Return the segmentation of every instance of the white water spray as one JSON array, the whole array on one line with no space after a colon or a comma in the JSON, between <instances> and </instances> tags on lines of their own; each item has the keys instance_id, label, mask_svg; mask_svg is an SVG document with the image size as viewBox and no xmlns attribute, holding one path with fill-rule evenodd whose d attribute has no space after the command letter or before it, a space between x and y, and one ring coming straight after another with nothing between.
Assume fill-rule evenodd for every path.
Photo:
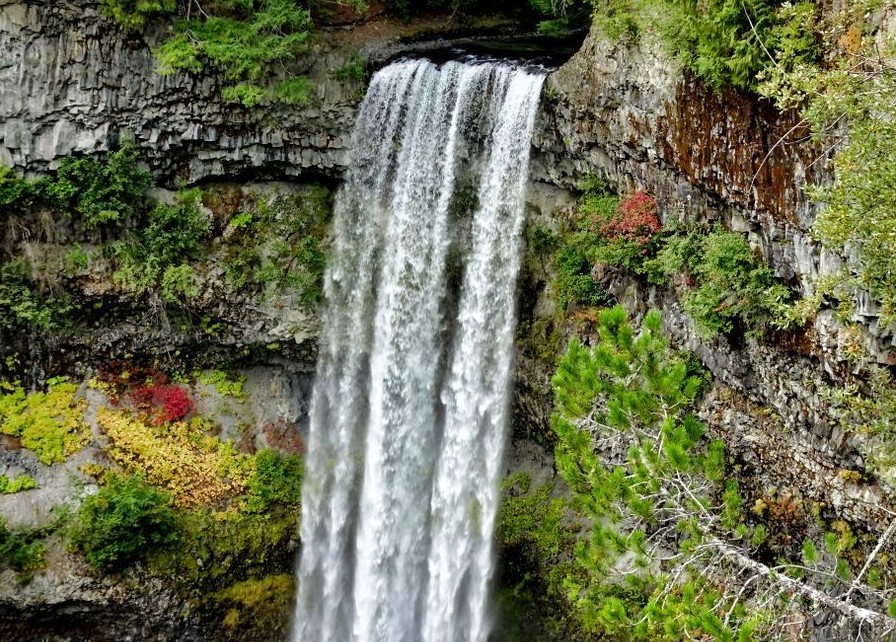
<instances>
[{"instance_id":1,"label":"white water spray","mask_svg":"<svg viewBox=\"0 0 896 642\"><path fill-rule=\"evenodd\" d=\"M294 637L295 642L485 642L490 629L486 595L494 564L491 536L497 509L499 474L504 448L513 346L515 280L518 268L530 142L543 75L509 64L448 62L441 68L422 60L397 62L375 74L357 119L353 141L354 159L336 203L335 242L324 291L328 302L311 411L311 430L303 495L302 546ZM459 294L452 296L447 273L458 222L451 217L460 175L478 181L477 202L462 259L463 276Z\"/></svg>"}]
</instances>

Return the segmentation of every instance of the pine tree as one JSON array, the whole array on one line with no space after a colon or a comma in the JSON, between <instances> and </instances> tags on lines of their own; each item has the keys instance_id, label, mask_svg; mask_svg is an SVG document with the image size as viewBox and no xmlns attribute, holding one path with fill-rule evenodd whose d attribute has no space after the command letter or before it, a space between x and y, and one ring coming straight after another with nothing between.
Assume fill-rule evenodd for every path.
<instances>
[{"instance_id":1,"label":"pine tree","mask_svg":"<svg viewBox=\"0 0 896 642\"><path fill-rule=\"evenodd\" d=\"M590 522L590 532L576 545L576 561L582 572L570 574L565 588L582 621L593 632L619 635L620 639L736 641L785 639L785 622L805 615L804 602L857 621L858 629L882 639L896 629L896 621L884 613L885 595L861 583L863 573L849 578L847 565L833 551L821 556L810 541L803 547L803 563L786 563L773 569L750 556L766 537L763 525L747 525L736 480L726 476L724 445L707 437L704 425L690 412L703 381L667 343L658 311L647 313L639 333L631 325L623 308L618 306L601 312L598 343L590 348L573 339L552 381L557 404L551 424L559 439L556 451L557 470L571 490L573 506ZM866 569L895 528L891 525L867 560ZM831 569L840 567L847 574L837 582L830 582ZM829 578L825 584L811 581L814 576ZM860 605L851 597L860 593L865 601Z\"/></svg>"}]
</instances>

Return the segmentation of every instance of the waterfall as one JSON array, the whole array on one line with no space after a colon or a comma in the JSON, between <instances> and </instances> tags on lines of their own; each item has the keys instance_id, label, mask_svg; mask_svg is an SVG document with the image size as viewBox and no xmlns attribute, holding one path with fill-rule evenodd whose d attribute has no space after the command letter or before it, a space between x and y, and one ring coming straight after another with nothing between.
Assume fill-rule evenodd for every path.
<instances>
[{"instance_id":1,"label":"waterfall","mask_svg":"<svg viewBox=\"0 0 896 642\"><path fill-rule=\"evenodd\" d=\"M531 134L543 78L541 71L495 62L449 62L440 67L424 60L397 62L374 74L354 127L352 163L336 201L334 245L325 285L327 303L313 397L301 527L302 549L293 640L301 642L485 642L490 630L487 589L494 567L492 535L499 496L499 476L504 447L513 349L515 281L518 269ZM471 220L458 216L456 202L461 179L477 194ZM451 278L453 263L459 264L463 278Z\"/></svg>"}]
</instances>

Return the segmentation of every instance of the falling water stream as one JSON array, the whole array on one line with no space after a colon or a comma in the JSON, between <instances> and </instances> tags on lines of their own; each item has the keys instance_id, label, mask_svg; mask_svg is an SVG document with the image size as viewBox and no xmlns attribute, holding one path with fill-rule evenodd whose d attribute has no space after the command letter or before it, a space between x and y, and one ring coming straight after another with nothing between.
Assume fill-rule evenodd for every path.
<instances>
[{"instance_id":1,"label":"falling water stream","mask_svg":"<svg viewBox=\"0 0 896 642\"><path fill-rule=\"evenodd\" d=\"M336 202L334 247L324 290L328 301L313 397L302 517L298 599L293 636L294 642L485 642L489 634L488 587L494 566L492 531L497 509L499 476L504 447L513 347L515 282L518 269L531 134L543 79L542 71L506 63L453 61L439 67L426 60L404 60L375 73L355 124L352 163ZM471 220L455 214L462 181L474 194Z\"/></svg>"}]
</instances>

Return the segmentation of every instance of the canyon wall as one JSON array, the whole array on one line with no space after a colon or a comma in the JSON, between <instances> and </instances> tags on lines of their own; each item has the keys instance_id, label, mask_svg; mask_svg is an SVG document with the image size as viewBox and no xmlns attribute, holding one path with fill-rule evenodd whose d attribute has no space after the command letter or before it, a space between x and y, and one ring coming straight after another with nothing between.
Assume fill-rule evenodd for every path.
<instances>
[{"instance_id":1,"label":"canyon wall","mask_svg":"<svg viewBox=\"0 0 896 642\"><path fill-rule=\"evenodd\" d=\"M398 50L396 30L374 22L355 31L324 31L305 62L296 61L296 71L307 74L316 87L310 103L300 107L265 105L249 109L220 102L218 83L210 76L158 75L149 48L164 35L152 30L146 38L124 33L100 15L96 2L85 0L63 2L0 0L0 162L36 174L55 167L64 155L106 151L124 137L133 137L157 178L170 186L222 179L338 180L348 160L351 125L363 90L361 83L335 81L334 75L357 50L374 59ZM805 185L830 180L822 150L800 140L805 134L793 114L780 115L766 102L731 90L717 95L681 69L654 44L613 45L594 30L578 53L548 78L536 131L530 200L533 215L546 218L574 201L576 189L588 175L605 178L622 193L639 187L655 196L665 221L716 222L748 234L751 243L794 292L810 295L816 277L838 271L843 259L820 246L810 234L817 208L803 193ZM823 309L805 327L769 335L764 339L700 339L672 288L659 290L608 269L594 274L629 309L641 315L650 307L662 308L666 327L678 346L694 351L715 377L700 413L742 463L757 498L771 488L823 506L824 513L847 519L871 533L880 530L896 500L893 487L866 473L866 437L848 432L832 417L823 390L842 381L849 369L842 350L857 339L879 364L893 364L896 336L880 326L877 308L868 296L858 292L854 332L837 323L832 310ZM548 382L551 364L524 355L519 359L516 418L527 433L545 431L550 405ZM140 330L133 328L98 328L88 342L139 350L145 342L120 337ZM523 302L524 318L546 314L545 292L535 292ZM313 339L315 319L306 317L307 329L293 328L305 340ZM153 337L153 345L164 345L167 334Z\"/></svg>"}]
</instances>

